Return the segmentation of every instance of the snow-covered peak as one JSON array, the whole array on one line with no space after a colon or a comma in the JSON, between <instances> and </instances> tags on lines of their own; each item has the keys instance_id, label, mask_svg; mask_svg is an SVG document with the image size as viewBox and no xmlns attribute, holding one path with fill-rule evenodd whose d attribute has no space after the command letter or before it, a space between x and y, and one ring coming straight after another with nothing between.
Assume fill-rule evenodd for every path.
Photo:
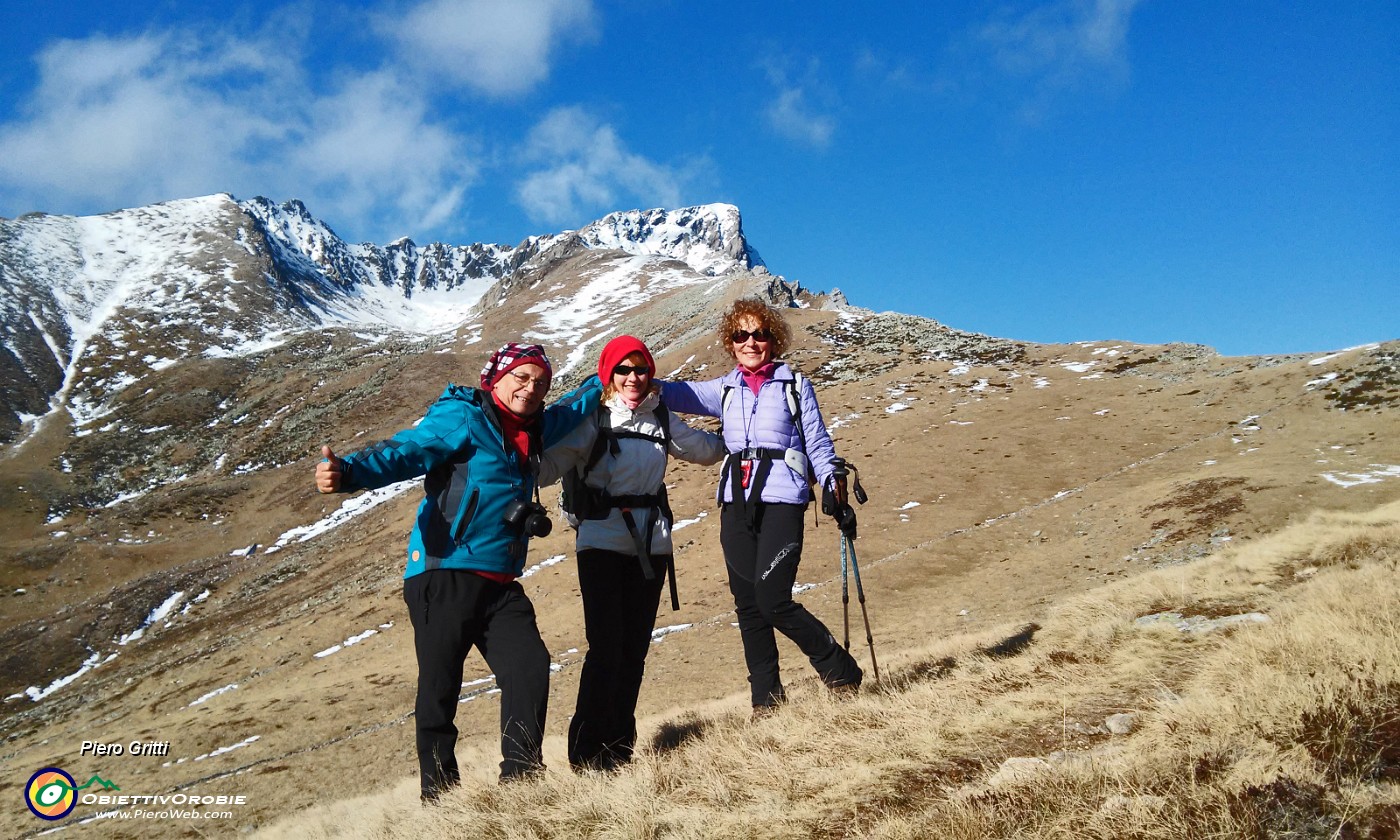
<instances>
[{"instance_id":1,"label":"snow-covered peak","mask_svg":"<svg viewBox=\"0 0 1400 840\"><path fill-rule=\"evenodd\" d=\"M297 199L278 205L263 196L239 202L243 210L261 222L269 237L281 241L315 260L324 255L327 248L345 244L329 226L312 216L303 203Z\"/></svg>"},{"instance_id":2,"label":"snow-covered peak","mask_svg":"<svg viewBox=\"0 0 1400 840\"><path fill-rule=\"evenodd\" d=\"M613 213L579 230L579 239L589 248L617 249L638 256L658 256L682 261L701 274L713 276L763 266L762 258L745 242L739 209L731 204L716 203L668 211L663 209L637 210Z\"/></svg>"}]
</instances>

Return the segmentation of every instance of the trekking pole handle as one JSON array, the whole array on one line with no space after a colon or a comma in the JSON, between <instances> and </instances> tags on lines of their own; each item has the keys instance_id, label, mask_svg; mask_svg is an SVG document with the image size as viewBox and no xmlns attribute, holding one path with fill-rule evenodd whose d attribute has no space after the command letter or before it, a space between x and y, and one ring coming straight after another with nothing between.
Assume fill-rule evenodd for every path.
<instances>
[{"instance_id":1,"label":"trekking pole handle","mask_svg":"<svg viewBox=\"0 0 1400 840\"><path fill-rule=\"evenodd\" d=\"M831 483L836 505L838 506L847 504L847 479L849 475L847 462L839 457L834 457L831 462L832 468ZM827 512L834 514L835 510Z\"/></svg>"}]
</instances>

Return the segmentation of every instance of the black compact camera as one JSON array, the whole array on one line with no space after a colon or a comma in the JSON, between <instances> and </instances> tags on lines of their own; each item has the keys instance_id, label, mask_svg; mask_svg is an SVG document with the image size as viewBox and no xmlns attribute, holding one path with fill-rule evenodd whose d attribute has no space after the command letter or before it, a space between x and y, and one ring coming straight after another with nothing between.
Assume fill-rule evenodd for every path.
<instances>
[{"instance_id":1,"label":"black compact camera","mask_svg":"<svg viewBox=\"0 0 1400 840\"><path fill-rule=\"evenodd\" d=\"M552 525L545 508L539 503L517 499L513 499L508 505L502 517L504 522L519 533L535 537L546 537L551 533Z\"/></svg>"}]
</instances>

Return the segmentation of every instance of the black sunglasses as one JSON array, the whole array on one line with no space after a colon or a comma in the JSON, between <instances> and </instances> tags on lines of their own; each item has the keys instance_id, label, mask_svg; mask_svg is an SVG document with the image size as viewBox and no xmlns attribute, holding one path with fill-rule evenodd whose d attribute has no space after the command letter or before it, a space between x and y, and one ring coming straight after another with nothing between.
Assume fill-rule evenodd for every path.
<instances>
[{"instance_id":1,"label":"black sunglasses","mask_svg":"<svg viewBox=\"0 0 1400 840\"><path fill-rule=\"evenodd\" d=\"M756 341L765 343L771 340L773 334L767 329L761 328L753 331L741 330L736 330L731 333L729 337L732 343L737 344L742 344L748 341L751 337Z\"/></svg>"},{"instance_id":2,"label":"black sunglasses","mask_svg":"<svg viewBox=\"0 0 1400 840\"><path fill-rule=\"evenodd\" d=\"M630 366L621 364L613 368L612 375L625 376L629 374L634 374L641 376L649 374L649 367L645 366Z\"/></svg>"}]
</instances>

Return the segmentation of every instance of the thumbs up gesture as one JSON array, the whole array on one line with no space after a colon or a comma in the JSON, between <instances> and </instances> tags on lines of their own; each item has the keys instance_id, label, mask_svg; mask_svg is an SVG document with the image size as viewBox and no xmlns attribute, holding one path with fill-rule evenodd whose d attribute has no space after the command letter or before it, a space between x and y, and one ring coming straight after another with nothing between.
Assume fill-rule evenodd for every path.
<instances>
[{"instance_id":1,"label":"thumbs up gesture","mask_svg":"<svg viewBox=\"0 0 1400 840\"><path fill-rule=\"evenodd\" d=\"M315 471L315 482L317 490L322 493L334 493L340 491L342 477L344 470L344 461L336 456L329 446L322 446L322 452L323 460L317 464Z\"/></svg>"}]
</instances>

